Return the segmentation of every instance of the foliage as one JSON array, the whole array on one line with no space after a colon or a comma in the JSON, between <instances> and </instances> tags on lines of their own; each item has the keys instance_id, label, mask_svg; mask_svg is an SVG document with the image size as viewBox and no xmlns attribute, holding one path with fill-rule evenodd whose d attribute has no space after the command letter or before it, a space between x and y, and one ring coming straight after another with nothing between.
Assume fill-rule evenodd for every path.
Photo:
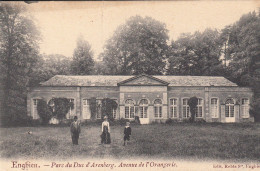
<instances>
[{"instance_id":1,"label":"foliage","mask_svg":"<svg viewBox=\"0 0 260 171\"><path fill-rule=\"evenodd\" d=\"M149 74L163 74L165 70L168 48L167 42L168 38L168 31L165 24L155 20L150 17L135 16L127 20L125 24L118 27L113 36L106 43L104 51L100 56L103 60L107 74L124 75L140 74L144 73Z\"/></svg>"},{"instance_id":2,"label":"foliage","mask_svg":"<svg viewBox=\"0 0 260 171\"><path fill-rule=\"evenodd\" d=\"M4 116L2 116L1 120L8 124L13 123L19 123L27 117L26 102L26 86L28 85L30 74L34 65L37 61L38 53L39 45L38 47L39 39L39 33L33 21L29 15L25 7L19 3L5 2L1 2L0 7L0 59L1 73L3 81L3 100L4 98L3 105L4 109L3 110Z\"/></svg>"},{"instance_id":3,"label":"foliage","mask_svg":"<svg viewBox=\"0 0 260 171\"><path fill-rule=\"evenodd\" d=\"M52 106L53 116L54 116L58 119L61 120L66 118L66 114L68 113L70 108L73 109L74 107L74 106L73 102L70 102L69 99L65 98L54 98L50 100L49 104L51 106ZM53 103L53 106L51 105L50 104L51 103Z\"/></svg>"},{"instance_id":4,"label":"foliage","mask_svg":"<svg viewBox=\"0 0 260 171\"><path fill-rule=\"evenodd\" d=\"M188 101L188 104L190 109L191 115L190 121L193 122L194 122L195 118L195 114L196 108L198 104L198 98L194 96L195 97L191 97Z\"/></svg>"},{"instance_id":5,"label":"foliage","mask_svg":"<svg viewBox=\"0 0 260 171\"><path fill-rule=\"evenodd\" d=\"M93 71L94 65L93 54L90 44L80 36L77 41L77 46L75 50L74 49L73 60L71 64L71 71L73 74L80 75L87 75L92 73Z\"/></svg>"},{"instance_id":6,"label":"foliage","mask_svg":"<svg viewBox=\"0 0 260 171\"><path fill-rule=\"evenodd\" d=\"M37 62L34 67L32 72L31 77L29 84L31 86L37 86L40 82L45 81L56 75L69 75L70 73L70 71L71 59L67 57L62 55L56 54L47 55L43 54L44 55L40 55Z\"/></svg>"},{"instance_id":7,"label":"foliage","mask_svg":"<svg viewBox=\"0 0 260 171\"><path fill-rule=\"evenodd\" d=\"M226 53L225 57L228 65L226 67L229 72L228 73L227 77L241 86L247 86L251 87L254 93L254 100L252 107L253 107L252 112L256 118L260 118L259 106L258 108L257 102L259 102L260 95L259 91L260 75L260 57L259 59L260 53L260 16L253 12L244 15L235 23L224 28L221 35L224 43L226 43Z\"/></svg>"},{"instance_id":8,"label":"foliage","mask_svg":"<svg viewBox=\"0 0 260 171\"><path fill-rule=\"evenodd\" d=\"M90 98L90 102L89 100L90 105L91 117L92 120L96 118L97 108L97 102L95 97Z\"/></svg>"},{"instance_id":9,"label":"foliage","mask_svg":"<svg viewBox=\"0 0 260 171\"><path fill-rule=\"evenodd\" d=\"M260 113L259 115L260 109L260 98L254 98L254 99L251 105L250 114L251 115L254 117L255 121L256 122L260 122Z\"/></svg>"},{"instance_id":10,"label":"foliage","mask_svg":"<svg viewBox=\"0 0 260 171\"><path fill-rule=\"evenodd\" d=\"M102 104L101 108L102 114L102 119L106 114L110 120L114 120L113 115L113 110L116 110L118 105L113 99L108 98L104 98L103 100L102 98Z\"/></svg>"},{"instance_id":11,"label":"foliage","mask_svg":"<svg viewBox=\"0 0 260 171\"><path fill-rule=\"evenodd\" d=\"M41 118L42 124L48 124L48 123L52 116L52 110L50 106L49 106L45 100L41 99L40 98L37 104L37 109L39 117Z\"/></svg>"},{"instance_id":12,"label":"foliage","mask_svg":"<svg viewBox=\"0 0 260 171\"><path fill-rule=\"evenodd\" d=\"M202 33L198 31L193 34L194 35L188 34L182 34L178 40L172 42L170 49L169 63L169 67L167 73L175 75L222 75L221 69L222 70L221 62L219 59L221 52L221 48L219 38L219 32L216 30L207 29Z\"/></svg>"}]
</instances>

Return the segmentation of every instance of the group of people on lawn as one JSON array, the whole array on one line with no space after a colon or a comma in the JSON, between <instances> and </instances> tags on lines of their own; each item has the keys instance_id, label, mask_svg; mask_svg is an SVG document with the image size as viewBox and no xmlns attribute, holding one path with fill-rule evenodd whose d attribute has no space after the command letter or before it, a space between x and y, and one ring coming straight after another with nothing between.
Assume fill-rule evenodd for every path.
<instances>
[{"instance_id":1,"label":"group of people on lawn","mask_svg":"<svg viewBox=\"0 0 260 171\"><path fill-rule=\"evenodd\" d=\"M77 116L75 116L73 121L70 126L70 129L72 140L73 145L78 145L79 133L80 135L81 129L80 122L78 120ZM101 139L101 144L109 144L111 143L110 132L110 128L107 116L104 116L104 121L102 123L101 132L102 130ZM126 122L126 125L124 129L124 136L123 141L124 139L124 144L122 145L127 145L127 141L131 141L130 140L131 131L130 122Z\"/></svg>"}]
</instances>

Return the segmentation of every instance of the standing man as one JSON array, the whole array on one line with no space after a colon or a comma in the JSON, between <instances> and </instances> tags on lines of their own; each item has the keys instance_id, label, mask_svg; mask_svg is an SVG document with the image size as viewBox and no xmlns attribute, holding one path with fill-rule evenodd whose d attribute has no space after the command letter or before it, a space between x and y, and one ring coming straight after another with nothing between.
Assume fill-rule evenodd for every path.
<instances>
[{"instance_id":1,"label":"standing man","mask_svg":"<svg viewBox=\"0 0 260 171\"><path fill-rule=\"evenodd\" d=\"M71 123L70 128L72 140L73 145L78 145L79 133L80 135L81 128L79 120L78 122L78 118L76 115L74 118L74 121Z\"/></svg>"}]
</instances>

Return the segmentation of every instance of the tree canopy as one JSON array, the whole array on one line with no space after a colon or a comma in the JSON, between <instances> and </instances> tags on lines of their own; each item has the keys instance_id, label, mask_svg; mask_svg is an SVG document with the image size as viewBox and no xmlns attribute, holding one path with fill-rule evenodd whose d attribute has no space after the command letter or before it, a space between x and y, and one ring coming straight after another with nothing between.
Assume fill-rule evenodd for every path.
<instances>
[{"instance_id":1,"label":"tree canopy","mask_svg":"<svg viewBox=\"0 0 260 171\"><path fill-rule=\"evenodd\" d=\"M152 17L147 17L135 16L127 20L125 24L118 27L111 38L107 41L105 46L104 51L101 55L106 69L107 74L126 75L147 73L145 74L163 74L165 70L168 48L167 42L168 38L168 31L165 24L151 18Z\"/></svg>"},{"instance_id":2,"label":"tree canopy","mask_svg":"<svg viewBox=\"0 0 260 171\"><path fill-rule=\"evenodd\" d=\"M74 49L73 60L71 64L71 70L72 74L81 75L88 75L92 73L94 68L93 52L92 52L90 44L80 36L77 41L77 46L75 50Z\"/></svg>"},{"instance_id":3,"label":"tree canopy","mask_svg":"<svg viewBox=\"0 0 260 171\"><path fill-rule=\"evenodd\" d=\"M168 74L179 75L218 75L221 73L217 72L221 69L221 61L219 60L221 52L221 43L219 40L219 34L220 34L217 30L207 29L202 33L198 31L193 34L182 34L176 41L172 41L170 48L170 50Z\"/></svg>"},{"instance_id":4,"label":"tree canopy","mask_svg":"<svg viewBox=\"0 0 260 171\"><path fill-rule=\"evenodd\" d=\"M39 52L39 48L38 44L40 39L40 34L35 24L31 18L26 12L27 11L25 7L18 3L1 3L0 6L0 62L2 78L3 79L4 99L5 99L3 103L5 116L3 120L7 123L10 123L7 121L20 122L22 119L27 117L26 113L26 87L28 84L31 73L34 65L37 61L37 59Z\"/></svg>"}]
</instances>

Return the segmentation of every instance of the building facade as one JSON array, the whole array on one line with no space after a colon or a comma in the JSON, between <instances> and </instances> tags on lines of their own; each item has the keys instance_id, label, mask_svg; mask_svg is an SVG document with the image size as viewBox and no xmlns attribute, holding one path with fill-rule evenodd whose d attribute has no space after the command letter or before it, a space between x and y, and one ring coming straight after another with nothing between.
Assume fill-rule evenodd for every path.
<instances>
[{"instance_id":1,"label":"building facade","mask_svg":"<svg viewBox=\"0 0 260 171\"><path fill-rule=\"evenodd\" d=\"M105 76L98 75L84 76L68 76L58 75L43 83L38 87L32 87L28 88L27 106L28 114L35 119L39 119L37 112L37 103L39 99L45 99L47 102L53 98L62 97L70 99L74 104L74 108L69 110L66 118L70 118L77 116L83 120L91 118L89 100L94 97L97 99L97 103L101 103L102 98L108 98L113 99L117 102L118 106L117 110L113 111L113 118L118 119L123 118L131 120L138 116L142 124L148 124L154 122L164 122L169 118L180 121L187 120L190 116L190 112L188 104L188 98L195 96L198 98L198 105L196 109L196 120L202 119L208 122L238 122L255 121L249 114L250 103L252 100L253 93L250 88L237 86L235 83L231 82L223 77L203 76L152 76L148 75L130 76L113 76L109 75ZM101 119L101 113L97 110L97 119Z\"/></svg>"}]
</instances>

